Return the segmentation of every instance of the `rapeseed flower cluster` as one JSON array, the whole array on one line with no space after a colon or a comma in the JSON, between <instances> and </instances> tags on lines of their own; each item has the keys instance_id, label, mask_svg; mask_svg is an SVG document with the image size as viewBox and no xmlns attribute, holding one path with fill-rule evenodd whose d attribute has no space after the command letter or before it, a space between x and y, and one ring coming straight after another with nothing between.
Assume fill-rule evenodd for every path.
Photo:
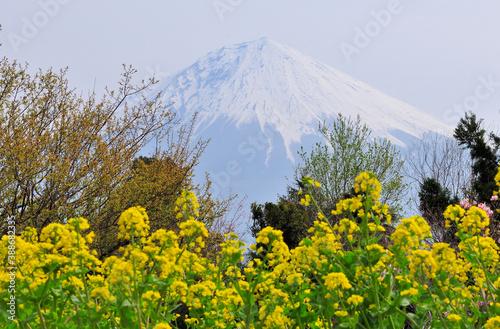
<instances>
[{"instance_id":1,"label":"rapeseed flower cluster","mask_svg":"<svg viewBox=\"0 0 500 329\"><path fill-rule=\"evenodd\" d=\"M378 200L380 197L380 193L382 189L382 186L374 174L370 172L362 172L355 180L354 189L356 193L365 194L373 200Z\"/></svg>"},{"instance_id":2,"label":"rapeseed flower cluster","mask_svg":"<svg viewBox=\"0 0 500 329\"><path fill-rule=\"evenodd\" d=\"M120 232L118 235L118 239L122 238L128 240L130 240L135 237L139 239L144 243L145 242L144 238L148 235L150 227L149 226L149 218L146 213L144 208L140 207L133 207L123 212L119 218L118 223Z\"/></svg>"},{"instance_id":3,"label":"rapeseed flower cluster","mask_svg":"<svg viewBox=\"0 0 500 329\"><path fill-rule=\"evenodd\" d=\"M177 215L177 219L182 219L185 215L189 219L193 220L194 218L199 216L199 210L200 206L196 196L192 191L184 190L183 191L180 196L176 201L176 205L174 211L178 212Z\"/></svg>"},{"instance_id":4,"label":"rapeseed flower cluster","mask_svg":"<svg viewBox=\"0 0 500 329\"><path fill-rule=\"evenodd\" d=\"M50 224L39 233L29 227L16 239L16 322L12 328L47 328L64 326L70 328L177 328L181 322L191 328L402 328L407 321L415 328L500 328L500 281L499 248L487 234L488 216L480 207L464 209L458 205L448 207L445 214L447 220L456 222L461 240L457 250L444 243L433 243L429 226L422 217L416 216L402 219L390 236L391 244L382 246L379 242L385 224L390 224L389 206L379 203L381 185L372 173L364 172L354 182L355 196L339 201L330 219L318 208L318 217L299 246L290 250L283 240L283 233L271 227L264 228L250 248L256 256L244 266L245 244L233 233L226 235L215 260L203 257L202 252L208 232L203 223L197 220L199 204L193 192L183 191L176 203L179 222L179 233L160 229L151 233L146 210L140 207L129 208L119 218L120 238L129 242L118 254L99 261L89 247L93 237L84 218L71 219L65 224ZM0 262L0 298L8 301L11 278L5 262ZM307 206L315 205L312 189L319 187L319 183L305 177L307 191L303 192L302 203ZM0 261L8 257L8 239L4 236L0 242ZM404 308L411 304L417 305L415 313L407 314ZM0 325L11 323L3 314Z\"/></svg>"},{"instance_id":5,"label":"rapeseed flower cluster","mask_svg":"<svg viewBox=\"0 0 500 329\"><path fill-rule=\"evenodd\" d=\"M391 236L394 246L404 251L408 251L412 249L417 249L421 247L424 242L432 237L430 230L430 227L427 223L422 217L418 216L413 216L409 218L403 218L400 224L397 225L395 232Z\"/></svg>"}]
</instances>

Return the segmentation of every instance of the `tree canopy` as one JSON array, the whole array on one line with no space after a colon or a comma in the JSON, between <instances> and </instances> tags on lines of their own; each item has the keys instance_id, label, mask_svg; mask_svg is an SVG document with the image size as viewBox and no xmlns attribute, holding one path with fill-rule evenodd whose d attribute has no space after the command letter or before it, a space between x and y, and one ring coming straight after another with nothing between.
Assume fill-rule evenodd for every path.
<instances>
[{"instance_id":1,"label":"tree canopy","mask_svg":"<svg viewBox=\"0 0 500 329\"><path fill-rule=\"evenodd\" d=\"M283 231L283 240L290 248L294 248L307 234L308 230L318 218L318 211L314 206L306 207L300 202L301 198L298 194L304 187L301 177L308 176L320 182L321 186L313 190L314 198L326 214L336 208L337 202L344 198L348 198L353 192L352 187L355 179L361 172L372 171L384 181L383 202L391 201L397 205L391 208L393 215L401 210L404 204L405 186L402 173L403 161L393 145L387 140L371 140L369 126L361 124L359 117L354 121L339 114L338 118L329 127L324 123L319 125L319 132L325 138L325 143L317 143L309 153L302 148L299 154L302 161L295 169L295 176L293 185L288 187L286 194L279 197L275 203L269 202L262 204L251 204L252 222L251 230L252 236L256 237L258 232L268 225Z\"/></svg>"},{"instance_id":2,"label":"tree canopy","mask_svg":"<svg viewBox=\"0 0 500 329\"><path fill-rule=\"evenodd\" d=\"M486 135L486 131L483 127L483 119L478 119L474 113L468 112L460 120L454 132L454 136L458 143L469 150L473 162L472 169L474 176L472 187L472 195L469 197L481 202L488 202L496 189L496 185L494 179L497 173L500 160L499 150L500 148L500 137L491 132L489 135Z\"/></svg>"},{"instance_id":3,"label":"tree canopy","mask_svg":"<svg viewBox=\"0 0 500 329\"><path fill-rule=\"evenodd\" d=\"M363 171L370 171L378 177L384 187L381 202L393 204L391 212L396 213L401 212L405 204L406 184L404 183L402 171L404 162L400 154L389 141L372 138L370 128L365 124L361 123L359 115L355 121L339 114L337 119L330 126L324 122L319 125L319 132L324 139L324 143L318 143L309 153L302 148L299 154L302 161L296 168L295 175L297 180L304 176L309 176L322 183L315 197L321 207L325 209L332 209L340 199L350 194L353 180Z\"/></svg>"},{"instance_id":4,"label":"tree canopy","mask_svg":"<svg viewBox=\"0 0 500 329\"><path fill-rule=\"evenodd\" d=\"M174 199L186 188L197 190L192 181L195 166L209 141L191 142L195 116L190 123L182 125L174 112L160 102L159 96L147 99L143 94L155 81L150 80L137 85L132 84L134 69L126 67L117 91L106 90L106 94L99 100L94 92L86 98L80 96L68 86L66 71L39 71L33 75L28 73L27 67L3 58L0 62L0 176L0 217L5 218L14 218L17 230L30 226L40 229L53 222L64 223L70 218L83 217L89 221L90 227L96 234L95 246L102 256L111 253L121 245L116 239L117 221L120 213L129 207L139 205L148 208L152 229L171 228L176 222L172 212ZM210 194L200 187L196 194L201 195L205 209L201 216L208 223L225 212L229 200L213 200ZM156 143L157 147L149 157L140 157L149 143ZM5 225L2 221L0 228L4 233Z\"/></svg>"},{"instance_id":5,"label":"tree canopy","mask_svg":"<svg viewBox=\"0 0 500 329\"><path fill-rule=\"evenodd\" d=\"M457 231L456 223L450 221L450 227L446 227L445 223L445 218L443 214L449 205L458 204L460 201L457 196L452 196L450 189L443 188L439 182L432 178L426 178L420 187L419 196L420 204L419 209L422 215L426 220L430 227L434 242L445 242L456 248L460 240L458 238L455 234Z\"/></svg>"}]
</instances>

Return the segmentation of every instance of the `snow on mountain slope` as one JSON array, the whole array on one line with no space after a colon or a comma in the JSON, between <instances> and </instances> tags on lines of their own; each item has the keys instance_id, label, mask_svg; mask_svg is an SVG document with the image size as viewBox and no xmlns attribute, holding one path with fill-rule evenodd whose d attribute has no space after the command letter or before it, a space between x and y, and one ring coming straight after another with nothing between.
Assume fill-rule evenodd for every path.
<instances>
[{"instance_id":1,"label":"snow on mountain slope","mask_svg":"<svg viewBox=\"0 0 500 329\"><path fill-rule=\"evenodd\" d=\"M304 136L316 134L319 121L336 118L338 113L355 118L358 114L362 121L370 127L375 137L387 138L396 145L405 147L405 141L401 136L411 136L420 138L424 132L434 132L449 135L453 128L435 118L403 102L385 94L370 86L291 48L265 38L255 41L227 46L208 54L177 74L164 79L158 84L154 93L162 92L164 104L174 103L173 107L185 117L189 117L195 112L199 113L196 129L198 135L217 121L240 128L244 124L257 123L263 133L266 127L275 129L282 137L288 158L293 161L292 144L300 143ZM274 144L270 142L267 152L267 163Z\"/></svg>"}]
</instances>

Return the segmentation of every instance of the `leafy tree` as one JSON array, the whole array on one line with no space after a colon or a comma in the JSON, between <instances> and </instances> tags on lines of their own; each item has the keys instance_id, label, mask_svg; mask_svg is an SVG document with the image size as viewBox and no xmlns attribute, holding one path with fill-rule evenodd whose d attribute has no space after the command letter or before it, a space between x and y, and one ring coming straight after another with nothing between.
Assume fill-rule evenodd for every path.
<instances>
[{"instance_id":1,"label":"leafy tree","mask_svg":"<svg viewBox=\"0 0 500 329\"><path fill-rule=\"evenodd\" d=\"M102 256L113 253L120 244L116 239L118 215L128 207L138 205L145 206L151 218L152 229L171 228L175 218L172 214L172 203L183 188L197 189L192 183L193 171L208 142L200 140L193 145L192 138L195 116L190 125L180 125L174 113L160 103L159 96L148 99L141 95L154 81L144 82L138 86L131 84L134 69L126 67L118 91L108 91L99 101L94 93L84 99L69 88L64 71L56 73L51 70L30 75L27 68L3 58L0 62L0 166L0 218L14 217L17 231L29 225L39 229L53 222L65 223L71 217L85 217L96 234L95 246ZM205 206L204 219L208 222L223 214L229 200L213 200L206 190L201 197ZM165 149L158 148L152 158L139 158L140 153L147 144L153 142ZM0 224L0 232L6 232L3 220Z\"/></svg>"},{"instance_id":2,"label":"leafy tree","mask_svg":"<svg viewBox=\"0 0 500 329\"><path fill-rule=\"evenodd\" d=\"M460 239L454 234L458 231L455 223L450 223L451 227L447 228L445 224L445 219L443 214L447 207L452 204L458 204L460 201L457 196L451 196L451 191L448 189L443 189L440 183L436 180L432 178L426 178L421 186L419 194L420 204L420 212L431 228L432 235L435 242L445 242L456 248Z\"/></svg>"},{"instance_id":3,"label":"leafy tree","mask_svg":"<svg viewBox=\"0 0 500 329\"><path fill-rule=\"evenodd\" d=\"M299 190L303 188L301 179L304 175L312 177L317 181L321 182L321 186L314 191L314 198L325 213L329 213L334 208L340 199L348 197L353 193L352 186L355 178L363 171L372 171L383 182L385 189L382 194L382 202L398 204L390 210L394 214L403 209L405 186L402 173L403 161L399 154L389 141L371 141L369 127L360 123L359 116L355 122L339 114L338 119L330 127L323 123L319 127L319 131L325 139L326 144L317 143L310 153L303 150L299 153L303 163L298 165L295 171L295 184L289 187L286 195L280 197L276 203L267 202L263 205L252 204L252 234L255 238L258 232L266 226L270 226L283 231L284 240L290 248L296 247L301 240L307 236L307 230L317 218L317 210L313 206L305 207L300 204Z\"/></svg>"},{"instance_id":4,"label":"leafy tree","mask_svg":"<svg viewBox=\"0 0 500 329\"><path fill-rule=\"evenodd\" d=\"M361 122L359 117L354 121L339 114L337 119L329 126L324 123L319 125L319 131L325 140L325 144L319 143L308 153L303 148L299 154L302 161L295 170L296 179L305 176L309 176L320 182L321 186L317 191L315 197L322 209L328 210L333 209L339 200L351 194L351 188L354 180L362 171L372 171L381 182L384 187L382 194L381 202L392 204L391 213L396 214L402 211L406 202L404 197L407 185L403 181L402 169L404 163L399 153L388 140L372 140L370 128Z\"/></svg>"},{"instance_id":5,"label":"leafy tree","mask_svg":"<svg viewBox=\"0 0 500 329\"><path fill-rule=\"evenodd\" d=\"M468 197L473 204L476 203L492 210L489 226L491 237L500 244L500 211L499 202L491 200L493 193L498 190L495 181L495 177L498 172L498 167L500 160L500 137L493 133L487 134L483 126L483 119L478 119L474 113L470 112L465 114L464 118L461 118L455 130L454 136L458 143L470 151L471 158L473 163L472 168L473 175L472 188Z\"/></svg>"},{"instance_id":6,"label":"leafy tree","mask_svg":"<svg viewBox=\"0 0 500 329\"><path fill-rule=\"evenodd\" d=\"M251 232L253 237L257 237L258 232L268 226L271 226L276 229L283 231L283 238L285 243L291 248L297 247L302 239L306 236L308 229L310 225L308 217L304 210L297 204L287 199L281 198L277 203L267 202L263 205L254 203L251 206L253 224L251 227Z\"/></svg>"},{"instance_id":7,"label":"leafy tree","mask_svg":"<svg viewBox=\"0 0 500 329\"><path fill-rule=\"evenodd\" d=\"M210 182L207 177L207 182L204 187L194 186L192 182L194 163L185 163L184 167L177 165L175 160L166 155L147 157L142 156L134 160L129 177L115 191L106 209L107 213L106 217L112 217L116 220L100 222L96 229L100 232L106 232L107 240L99 241L99 246L95 246L104 257L104 251L108 255L124 245L124 240L117 241L115 237L118 233L117 220L122 210L135 206L141 206L147 209L150 222L151 231L155 231L161 228L167 230L178 231L178 223L182 220L176 217L175 202L183 189L195 190L200 204L198 219L204 222L208 230L212 233L207 242L207 246L218 245L222 240L222 232L218 232L218 228L214 229L213 225L216 220L223 217L229 209L232 201L236 200L236 194L222 200L214 199L210 193Z\"/></svg>"},{"instance_id":8,"label":"leafy tree","mask_svg":"<svg viewBox=\"0 0 500 329\"><path fill-rule=\"evenodd\" d=\"M469 197L481 202L488 202L496 189L496 185L494 179L498 169L498 164L500 161L499 148L500 150L500 137L495 135L494 133L490 133L487 140L485 129L482 128L483 119L478 120L475 114L471 112L465 113L465 117L461 118L454 132L454 136L460 145L465 147L470 150L471 157L473 162L472 169L474 176L472 187L472 193Z\"/></svg>"},{"instance_id":9,"label":"leafy tree","mask_svg":"<svg viewBox=\"0 0 500 329\"><path fill-rule=\"evenodd\" d=\"M288 187L287 194L278 197L277 202L267 202L264 204L251 203L251 218L250 233L253 238L257 238L259 232L266 227L270 226L283 232L283 240L290 249L297 247L302 239L307 236L309 228L312 226L314 219L308 212L306 208L300 204L300 199L298 196L298 190L292 187ZM250 260L258 257L257 253L249 251ZM257 244L257 248L263 246L262 244Z\"/></svg>"}]
</instances>

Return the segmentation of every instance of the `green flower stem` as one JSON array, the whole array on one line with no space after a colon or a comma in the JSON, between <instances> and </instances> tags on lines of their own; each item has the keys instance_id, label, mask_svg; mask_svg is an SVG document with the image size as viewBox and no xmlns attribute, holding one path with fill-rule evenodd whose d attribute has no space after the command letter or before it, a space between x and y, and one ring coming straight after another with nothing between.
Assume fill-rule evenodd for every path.
<instances>
[{"instance_id":1,"label":"green flower stem","mask_svg":"<svg viewBox=\"0 0 500 329\"><path fill-rule=\"evenodd\" d=\"M217 276L217 287L219 287L222 279L222 268L224 265L226 257L225 258L226 254L225 252L222 256L222 258L218 267Z\"/></svg>"},{"instance_id":2,"label":"green flower stem","mask_svg":"<svg viewBox=\"0 0 500 329\"><path fill-rule=\"evenodd\" d=\"M311 192L311 189L309 185L308 184L307 189L309 196L310 194L311 200L318 211L319 211L324 215L320 207L317 202L313 196ZM324 220L325 220L329 227L332 231L333 233L333 227L331 225L329 220L327 219L326 215Z\"/></svg>"},{"instance_id":3,"label":"green flower stem","mask_svg":"<svg viewBox=\"0 0 500 329\"><path fill-rule=\"evenodd\" d=\"M379 310L380 310L381 304L380 305L378 286L378 280L374 280L374 276L373 273L372 273L371 277L374 284L375 294L376 303L378 312L377 311L377 315L379 323L380 325L382 322L382 316Z\"/></svg>"},{"instance_id":4,"label":"green flower stem","mask_svg":"<svg viewBox=\"0 0 500 329\"><path fill-rule=\"evenodd\" d=\"M297 317L298 327L302 329L303 328L305 329L305 325L303 323L302 325L301 317L299 316ZM288 294L290 298L291 302L291 303L294 307L295 304L295 300L293 294L289 293Z\"/></svg>"},{"instance_id":5,"label":"green flower stem","mask_svg":"<svg viewBox=\"0 0 500 329\"><path fill-rule=\"evenodd\" d=\"M442 313L437 307L437 303L432 292L429 294L432 300L432 306L435 311L435 313L437 313L443 324L445 329L448 329L448 327L445 320L444 319ZM422 277L422 281L423 283L423 278L427 277L426 276L422 268L420 267L419 269L421 279Z\"/></svg>"},{"instance_id":6,"label":"green flower stem","mask_svg":"<svg viewBox=\"0 0 500 329\"><path fill-rule=\"evenodd\" d=\"M341 305L344 310L348 309L348 306L347 308L344 302L342 297L341 299L340 297L339 301ZM349 317L348 321L351 328L352 327L351 324L351 320ZM330 318L330 317L328 317L329 322L330 326L331 329ZM329 308L324 308L327 309Z\"/></svg>"},{"instance_id":7,"label":"green flower stem","mask_svg":"<svg viewBox=\"0 0 500 329\"><path fill-rule=\"evenodd\" d=\"M392 317L389 317L390 325L391 323L391 328L396 329L394 322Z\"/></svg>"},{"instance_id":8,"label":"green flower stem","mask_svg":"<svg viewBox=\"0 0 500 329\"><path fill-rule=\"evenodd\" d=\"M155 317L151 318L151 323L156 323L157 319L160 314L159 310L162 302L165 303L166 301L166 291L160 291L160 295L164 295L165 293L165 297L158 301L158 302L155 308L154 312L154 316ZM148 323L149 323L149 321L145 322Z\"/></svg>"},{"instance_id":9,"label":"green flower stem","mask_svg":"<svg viewBox=\"0 0 500 329\"><path fill-rule=\"evenodd\" d=\"M64 315L62 314L64 309L66 308L64 307L68 302L71 296L69 294L64 301L62 305L64 306L62 308L61 306L61 308L58 312L58 318L60 318ZM67 323L68 319L69 321L70 316L67 316L63 323Z\"/></svg>"},{"instance_id":10,"label":"green flower stem","mask_svg":"<svg viewBox=\"0 0 500 329\"><path fill-rule=\"evenodd\" d=\"M55 312L53 313L58 314L57 311L57 298L54 297L56 296L54 296L52 304L52 312ZM54 281L58 280L57 279L57 273L55 272L53 273L54 277ZM59 315L57 318L59 319Z\"/></svg>"},{"instance_id":11,"label":"green flower stem","mask_svg":"<svg viewBox=\"0 0 500 329\"><path fill-rule=\"evenodd\" d=\"M418 328L418 325L414 320L407 316L407 314L399 309L400 308L394 308L396 312L400 313L402 315L407 319L409 320L412 325L413 328ZM382 296L381 296L384 300L386 303L390 303L387 299Z\"/></svg>"},{"instance_id":12,"label":"green flower stem","mask_svg":"<svg viewBox=\"0 0 500 329\"><path fill-rule=\"evenodd\" d=\"M46 329L45 320L44 322L43 314L40 307L40 303L43 298L40 298L40 301L35 302L37 313L40 319L41 328L44 329ZM27 286L30 293L33 297L36 297L34 293L30 287L28 282L28 284ZM49 280L47 280L47 282L45 284L44 289L41 296L43 297L44 292L46 287ZM18 269L22 276L24 276L24 274L22 272L20 266ZM29 325L27 322L26 324L29 326Z\"/></svg>"},{"instance_id":13,"label":"green flower stem","mask_svg":"<svg viewBox=\"0 0 500 329\"><path fill-rule=\"evenodd\" d=\"M366 328L365 326L362 327L369 329L367 328L371 328L370 327L367 317L366 319L366 315L365 312L360 312L361 315L363 319L366 324ZM362 324L358 323L359 324L362 326Z\"/></svg>"},{"instance_id":14,"label":"green flower stem","mask_svg":"<svg viewBox=\"0 0 500 329\"><path fill-rule=\"evenodd\" d=\"M490 281L487 275L487 272L485 268L483 263L477 258L477 255L472 256L474 257L476 261L480 266L484 274L486 283L489 291L493 291L495 290ZM489 309L485 294L483 293L481 296L483 300L488 318L492 317L489 311ZM480 255L482 251L481 249L481 245L479 242L479 235L477 235L477 244L479 249L479 253Z\"/></svg>"},{"instance_id":15,"label":"green flower stem","mask_svg":"<svg viewBox=\"0 0 500 329\"><path fill-rule=\"evenodd\" d=\"M141 306L140 299L141 301L140 294L137 284L137 280L133 280L134 282L134 286L136 301L135 300L136 309L137 315L138 313L139 328L142 328L142 315ZM137 269L136 264L135 257L133 257L132 261L134 277L135 277Z\"/></svg>"},{"instance_id":16,"label":"green flower stem","mask_svg":"<svg viewBox=\"0 0 500 329\"><path fill-rule=\"evenodd\" d=\"M245 299L243 295L244 295L243 292L239 286L234 280L234 278L230 278L233 283L235 288L244 301L245 309L246 307L245 314L245 328L248 329L250 328L250 323L252 303L252 298L255 292L257 286L261 277L261 268L267 261L267 252L264 258L256 269L256 270L260 270L257 277L255 281L252 281L253 284L248 295L248 299Z\"/></svg>"},{"instance_id":17,"label":"green flower stem","mask_svg":"<svg viewBox=\"0 0 500 329\"><path fill-rule=\"evenodd\" d=\"M82 302L83 304L85 301L79 290L75 287L77 292L78 296ZM77 315L77 318L80 324L80 317L81 316Z\"/></svg>"},{"instance_id":18,"label":"green flower stem","mask_svg":"<svg viewBox=\"0 0 500 329\"><path fill-rule=\"evenodd\" d=\"M436 306L437 304L432 293L428 294L430 295L433 302L433 307L435 311L438 315L442 322L444 326L444 328L448 329L448 327L445 320L444 319L441 311L438 310Z\"/></svg>"}]
</instances>

